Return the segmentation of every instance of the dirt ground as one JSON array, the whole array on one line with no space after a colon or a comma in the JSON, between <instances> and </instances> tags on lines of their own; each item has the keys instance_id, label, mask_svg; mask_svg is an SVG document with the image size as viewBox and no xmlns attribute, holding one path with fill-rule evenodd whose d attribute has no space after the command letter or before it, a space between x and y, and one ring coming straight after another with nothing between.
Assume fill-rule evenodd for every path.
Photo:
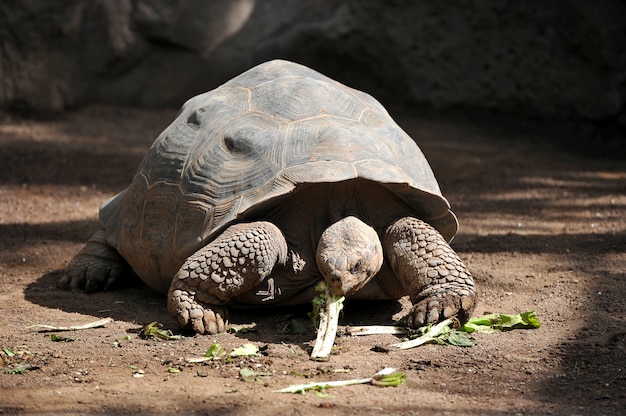
<instances>
[{"instance_id":1,"label":"dirt ground","mask_svg":"<svg viewBox=\"0 0 626 416\"><path fill-rule=\"evenodd\" d=\"M612 415L626 412L626 161L615 156L599 157L575 150L567 135L581 132L534 122L502 121L492 124L488 118L403 116L400 123L420 144L461 222L460 231L452 244L474 274L481 295L475 316L490 312L517 313L535 309L543 327L477 336L478 345L471 347L428 345L405 351L379 352L373 347L397 342L396 336L338 337L336 352L325 364L307 359L316 333L307 318L308 307L268 312L231 312L231 323L254 325L255 331L214 336L186 336L176 341L140 339L140 328L155 320L178 335L180 331L165 309L165 298L143 287L92 294L66 292L55 288L61 271L97 227L97 207L128 184L147 147L173 117L176 111L143 111L95 106L51 120L22 120L6 116L0 120L0 349L0 414L54 413L59 414L146 414L277 415L344 414L366 415L435 414ZM387 365L406 373L406 385L386 388L361 385L326 390L326 394L280 394L273 391L295 383L368 377ZM367 304L347 302L341 324L390 324L403 308L400 302ZM261 347L262 355L200 364L186 362L187 358L201 356L215 341L229 350L249 342ZM52 342L50 334L27 328L32 324L77 325L108 317L115 320L104 327L54 335L76 338L74 342ZM241 367L267 374L253 379L241 379ZM293 319L304 326L306 333L287 333Z\"/></svg>"}]
</instances>

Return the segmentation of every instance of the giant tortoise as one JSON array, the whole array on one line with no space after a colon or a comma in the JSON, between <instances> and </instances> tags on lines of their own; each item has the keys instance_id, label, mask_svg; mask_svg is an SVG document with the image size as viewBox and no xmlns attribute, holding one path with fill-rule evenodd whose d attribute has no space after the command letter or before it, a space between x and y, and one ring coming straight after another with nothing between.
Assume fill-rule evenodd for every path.
<instances>
[{"instance_id":1,"label":"giant tortoise","mask_svg":"<svg viewBox=\"0 0 626 416\"><path fill-rule=\"evenodd\" d=\"M367 94L338 83L302 65L277 59L254 67L216 89L187 100L175 119L154 142L129 187L103 204L100 210L100 228L68 265L60 286L91 291L111 288L137 274L152 289L167 294L167 308L180 324L199 333L218 333L228 327L227 308L248 305L289 305L311 301L316 284L324 278L337 294L348 298L379 300L408 296L414 306L406 319L413 328L454 316L467 321L476 302L475 288L471 274L448 244L457 230L457 221L418 145L395 123L380 103Z\"/></svg>"}]
</instances>

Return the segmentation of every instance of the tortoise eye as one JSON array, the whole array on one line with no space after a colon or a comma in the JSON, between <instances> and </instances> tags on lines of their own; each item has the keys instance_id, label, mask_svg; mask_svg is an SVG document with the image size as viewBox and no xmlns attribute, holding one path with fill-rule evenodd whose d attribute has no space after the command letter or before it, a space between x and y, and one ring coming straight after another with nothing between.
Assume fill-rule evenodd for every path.
<instances>
[{"instance_id":1,"label":"tortoise eye","mask_svg":"<svg viewBox=\"0 0 626 416\"><path fill-rule=\"evenodd\" d=\"M354 266L351 271L352 274L358 273L361 269L362 264L361 260L358 260Z\"/></svg>"}]
</instances>

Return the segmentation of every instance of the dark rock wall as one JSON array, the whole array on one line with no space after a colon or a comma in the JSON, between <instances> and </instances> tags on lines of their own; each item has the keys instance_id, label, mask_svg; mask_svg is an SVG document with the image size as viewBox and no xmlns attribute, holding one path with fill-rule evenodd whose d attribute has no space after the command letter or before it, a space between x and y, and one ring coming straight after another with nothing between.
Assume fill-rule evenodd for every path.
<instances>
[{"instance_id":1,"label":"dark rock wall","mask_svg":"<svg viewBox=\"0 0 626 416\"><path fill-rule=\"evenodd\" d=\"M442 109L457 107L492 109L507 113L593 120L617 119L626 124L624 112L626 97L626 3L618 0L587 1L583 0L506 1L502 0L394 1L367 0L95 0L5 0L0 3L0 107L38 112L53 112L93 102L140 106L180 106L187 98L213 88L257 63L274 58L290 59L311 66L351 86L368 91L388 105L424 105Z\"/></svg>"}]
</instances>

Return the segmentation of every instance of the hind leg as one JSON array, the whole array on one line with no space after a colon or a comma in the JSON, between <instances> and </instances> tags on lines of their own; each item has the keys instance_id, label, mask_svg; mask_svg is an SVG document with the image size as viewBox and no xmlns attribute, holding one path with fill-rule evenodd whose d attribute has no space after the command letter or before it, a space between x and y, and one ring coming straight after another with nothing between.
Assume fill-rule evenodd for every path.
<instances>
[{"instance_id":1,"label":"hind leg","mask_svg":"<svg viewBox=\"0 0 626 416\"><path fill-rule=\"evenodd\" d=\"M213 334L224 331L228 324L227 310L224 305L233 297L252 289L260 283L269 275L276 264L284 264L286 260L287 245L283 235L277 227L267 221L234 225L225 230L219 237L188 258L173 279L168 295L168 309L181 325L201 334Z\"/></svg>"},{"instance_id":2,"label":"hind leg","mask_svg":"<svg viewBox=\"0 0 626 416\"><path fill-rule=\"evenodd\" d=\"M407 319L409 326L417 328L429 323L434 323L455 316L462 322L467 322L476 304L476 294L473 279L467 268L441 235L430 225L416 218L406 217L394 222L387 230L383 242L383 246L395 274L403 284L414 306Z\"/></svg>"},{"instance_id":3,"label":"hind leg","mask_svg":"<svg viewBox=\"0 0 626 416\"><path fill-rule=\"evenodd\" d=\"M82 289L86 292L92 292L102 290L108 290L114 288L130 281L135 281L134 276L128 264L114 248L107 243L104 230L99 230L90 239L82 249L70 262L66 268L64 276L60 280L58 284L58 288L76 290Z\"/></svg>"}]
</instances>

